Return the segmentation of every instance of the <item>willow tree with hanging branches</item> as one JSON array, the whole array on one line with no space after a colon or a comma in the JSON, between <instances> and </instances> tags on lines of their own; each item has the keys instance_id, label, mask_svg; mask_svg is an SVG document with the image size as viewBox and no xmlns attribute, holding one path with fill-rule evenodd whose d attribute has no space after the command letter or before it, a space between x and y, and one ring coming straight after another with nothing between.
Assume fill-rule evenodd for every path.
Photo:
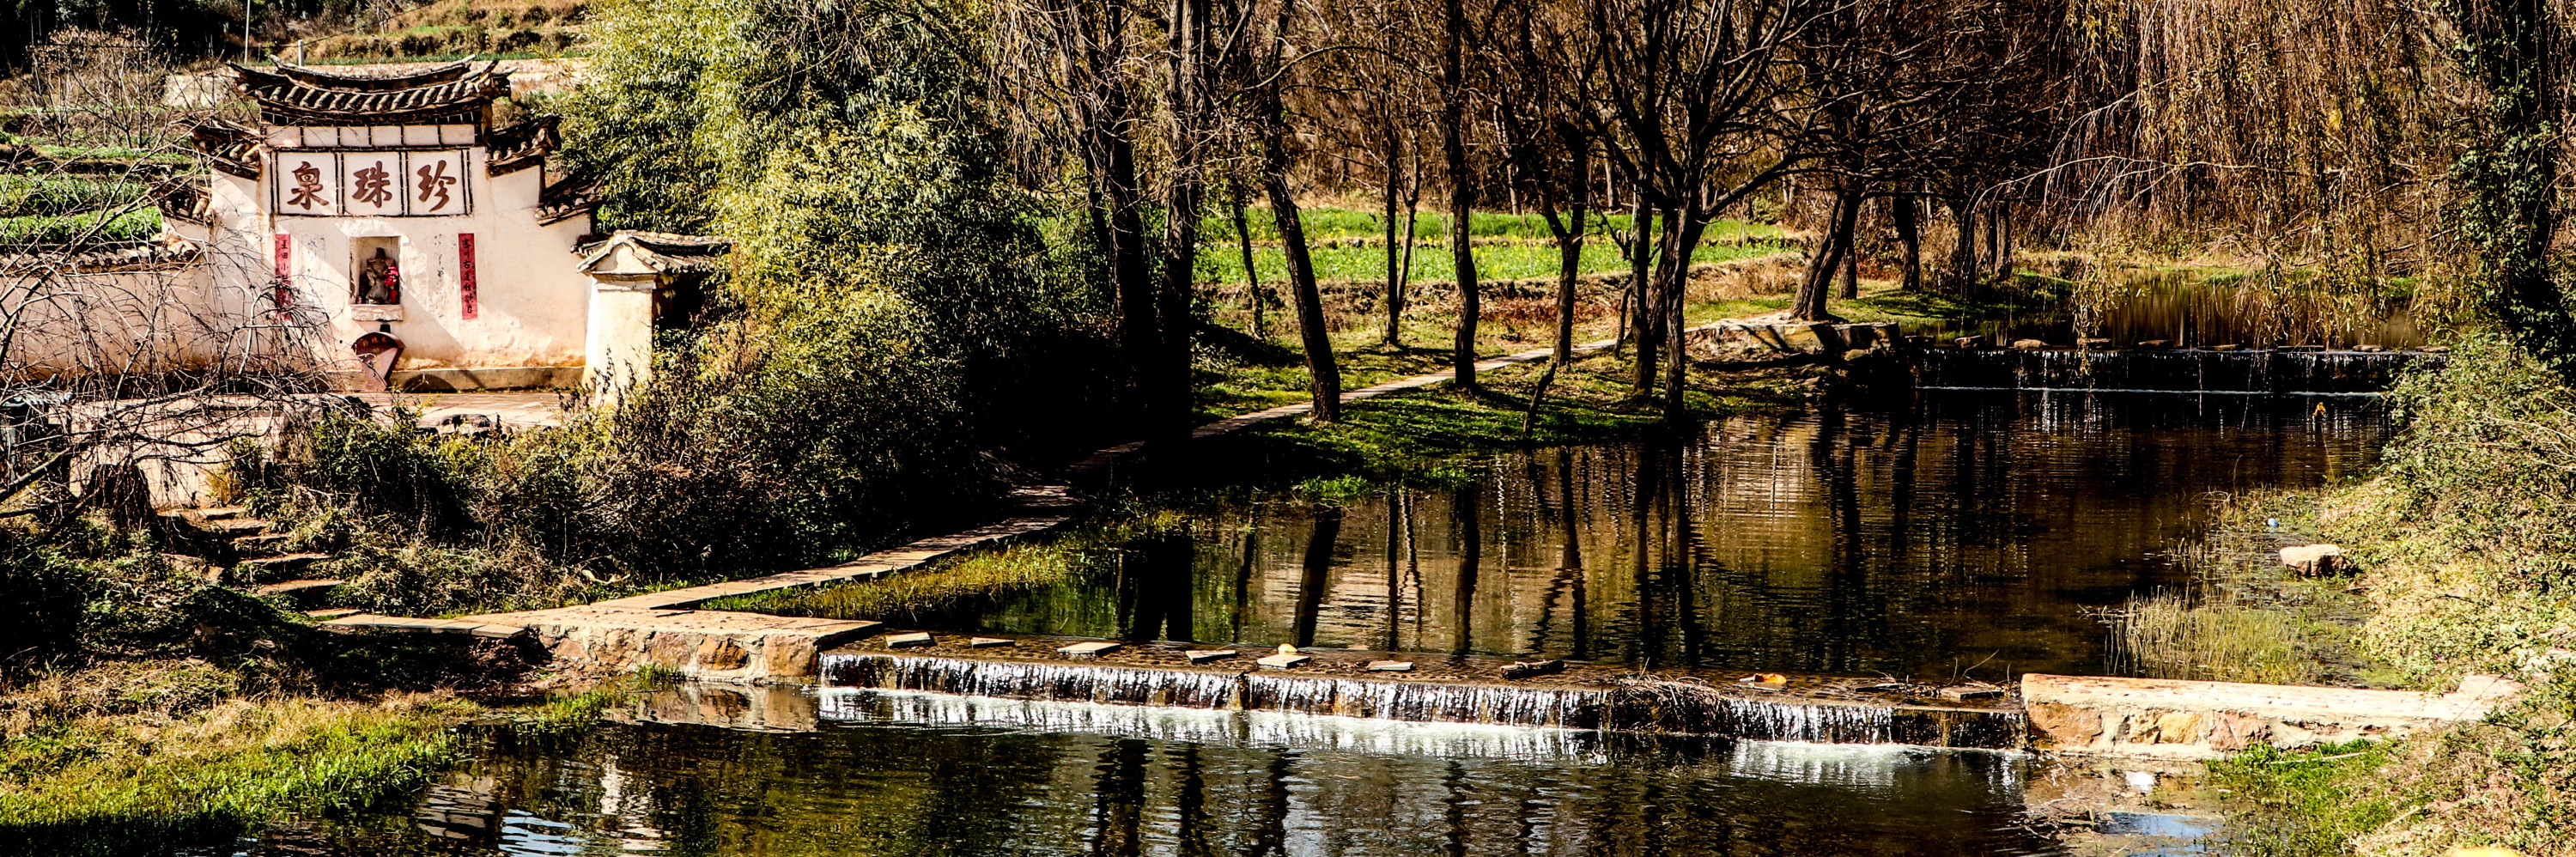
<instances>
[{"instance_id":1,"label":"willow tree with hanging branches","mask_svg":"<svg viewBox=\"0 0 2576 857\"><path fill-rule=\"evenodd\" d=\"M2544 0L2452 0L2423 7L2386 0L2293 3L2279 0L2091 0L2071 13L2078 75L2095 88L2069 97L2081 105L2049 169L2010 184L2046 199L2076 244L2106 250L2146 245L2203 247L2256 260L2254 287L2322 293L2352 315L2380 312L2392 300L2410 300L2418 318L2443 329L2497 323L2525 347L2563 366L2576 351L2576 329L2549 260L2562 193L2555 185L2566 109L2564 7ZM2322 332L2282 329L2284 337Z\"/></svg>"}]
</instances>

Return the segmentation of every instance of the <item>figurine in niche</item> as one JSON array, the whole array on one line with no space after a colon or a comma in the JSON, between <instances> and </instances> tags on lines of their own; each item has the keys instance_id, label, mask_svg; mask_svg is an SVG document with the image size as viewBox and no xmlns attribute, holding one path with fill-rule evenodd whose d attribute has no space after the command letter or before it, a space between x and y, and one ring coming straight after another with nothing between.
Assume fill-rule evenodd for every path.
<instances>
[{"instance_id":1,"label":"figurine in niche","mask_svg":"<svg viewBox=\"0 0 2576 857\"><path fill-rule=\"evenodd\" d=\"M375 250L373 257L363 260L360 271L358 302L369 304L399 304L399 271L395 260L389 257L385 249L380 247Z\"/></svg>"}]
</instances>

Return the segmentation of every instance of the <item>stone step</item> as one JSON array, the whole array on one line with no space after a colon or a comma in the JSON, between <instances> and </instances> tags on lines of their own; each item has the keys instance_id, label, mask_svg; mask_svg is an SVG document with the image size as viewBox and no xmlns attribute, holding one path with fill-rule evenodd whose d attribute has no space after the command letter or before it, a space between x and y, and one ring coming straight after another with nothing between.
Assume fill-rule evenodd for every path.
<instances>
[{"instance_id":1,"label":"stone step","mask_svg":"<svg viewBox=\"0 0 2576 857\"><path fill-rule=\"evenodd\" d=\"M242 561L239 565L250 577L253 582L260 582L282 576L298 574L309 568L315 562L332 558L332 554L306 552L260 557Z\"/></svg>"},{"instance_id":2,"label":"stone step","mask_svg":"<svg viewBox=\"0 0 2576 857\"><path fill-rule=\"evenodd\" d=\"M409 633L466 635L497 639L506 639L527 633L525 626L465 620L436 619L401 617L356 613L322 622L323 629L346 633Z\"/></svg>"},{"instance_id":3,"label":"stone step","mask_svg":"<svg viewBox=\"0 0 2576 857\"><path fill-rule=\"evenodd\" d=\"M237 553L246 558L275 555L294 534L281 532L265 532L249 535L236 536L230 540Z\"/></svg>"},{"instance_id":4,"label":"stone step","mask_svg":"<svg viewBox=\"0 0 2576 857\"><path fill-rule=\"evenodd\" d=\"M262 597L277 596L281 595L299 599L317 597L324 592L346 582L339 579L299 579L259 585L252 587L253 594Z\"/></svg>"},{"instance_id":5,"label":"stone step","mask_svg":"<svg viewBox=\"0 0 2576 857\"><path fill-rule=\"evenodd\" d=\"M271 529L271 522L262 519L248 518L230 518L221 520L202 522L201 527L210 532L229 538L262 533Z\"/></svg>"}]
</instances>

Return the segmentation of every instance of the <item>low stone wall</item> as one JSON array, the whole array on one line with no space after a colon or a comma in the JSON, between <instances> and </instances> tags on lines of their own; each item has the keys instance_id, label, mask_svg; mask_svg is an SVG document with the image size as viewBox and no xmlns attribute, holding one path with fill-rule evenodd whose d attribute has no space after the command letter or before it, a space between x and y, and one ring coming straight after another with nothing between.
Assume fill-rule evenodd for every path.
<instances>
[{"instance_id":1,"label":"low stone wall","mask_svg":"<svg viewBox=\"0 0 2576 857\"><path fill-rule=\"evenodd\" d=\"M655 610L588 605L468 619L497 625L522 627L557 660L625 671L651 666L673 669L687 678L709 681L753 682L807 679L815 675L818 653L874 633L880 626L876 622L802 618L719 611Z\"/></svg>"},{"instance_id":2,"label":"low stone wall","mask_svg":"<svg viewBox=\"0 0 2576 857\"><path fill-rule=\"evenodd\" d=\"M2067 753L2187 760L2207 759L2265 744L2285 749L2301 749L2362 739L2397 739L2483 716L2496 704L2519 691L2519 686L2494 678L2473 677L2450 694L2218 682L2031 674L2023 676L2021 697L2031 727L2031 748Z\"/></svg>"}]
</instances>

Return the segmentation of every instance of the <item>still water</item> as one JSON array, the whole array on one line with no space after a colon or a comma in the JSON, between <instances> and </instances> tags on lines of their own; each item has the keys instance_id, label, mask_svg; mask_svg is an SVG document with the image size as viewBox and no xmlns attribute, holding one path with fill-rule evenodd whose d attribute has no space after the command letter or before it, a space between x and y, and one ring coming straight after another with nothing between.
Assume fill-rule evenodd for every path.
<instances>
[{"instance_id":1,"label":"still water","mask_svg":"<svg viewBox=\"0 0 2576 857\"><path fill-rule=\"evenodd\" d=\"M415 800L364 815L274 832L214 854L1078 855L2053 855L2052 842L2018 825L2031 761L2022 754L1742 742L1609 743L1588 733L1404 724L1284 714L1250 725L1243 714L1147 712L1145 718L1206 720L1188 741L1128 734L920 722L910 700L859 700L803 732L763 732L656 723L611 724L565 740L493 745ZM1482 733L1554 733L1550 743Z\"/></svg>"},{"instance_id":2,"label":"still water","mask_svg":"<svg viewBox=\"0 0 2576 857\"><path fill-rule=\"evenodd\" d=\"M2342 347L2373 344L2393 348L2410 348L2426 344L2408 301L2293 284L2265 282L2258 277L2211 276L2178 272L2137 273L2093 286L2074 300L2023 313L2009 313L1963 322L1944 322L1908 327L1908 331L1943 338L1979 334L1997 343L2029 338L2069 347L2077 337L2101 337L2123 346L2159 339L2178 349L2229 344L2247 345L2302 344Z\"/></svg>"},{"instance_id":3,"label":"still water","mask_svg":"<svg viewBox=\"0 0 2576 857\"><path fill-rule=\"evenodd\" d=\"M1714 422L1686 442L1545 449L1463 463L1445 485L1332 485L1326 492L1278 490L1194 511L1194 527L1125 545L1067 584L940 615L888 618L933 629L1568 658L1641 664L1931 678L2004 678L2024 672L2108 673L2099 609L2188 577L2165 552L2197 532L2216 497L2232 492L2317 485L2358 475L2387 431L2383 405L2370 398L1951 392L1925 395L1912 409L1747 416Z\"/></svg>"}]
</instances>

